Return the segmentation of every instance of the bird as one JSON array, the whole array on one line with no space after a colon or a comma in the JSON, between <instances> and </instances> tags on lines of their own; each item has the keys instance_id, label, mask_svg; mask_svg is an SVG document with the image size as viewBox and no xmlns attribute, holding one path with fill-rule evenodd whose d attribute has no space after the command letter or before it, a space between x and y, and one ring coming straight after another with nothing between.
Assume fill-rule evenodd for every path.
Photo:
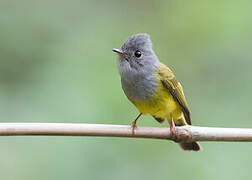
<instances>
[{"instance_id":1,"label":"bird","mask_svg":"<svg viewBox=\"0 0 252 180\"><path fill-rule=\"evenodd\" d=\"M135 34L130 37L124 42L120 49L113 48L112 51L118 54L117 65L121 80L122 89L127 97L139 111L137 118L133 121L131 126L133 135L136 128L137 128L136 124L138 119L144 114L148 114L154 117L154 119L161 123L168 119L170 127L170 131L173 136L176 132L175 126L191 125L191 117L189 108L180 82L176 78L173 72L164 64L160 62L152 47L152 42L149 34L143 33L138 34ZM178 144L183 150L194 151L200 151L202 148L198 142L182 142Z\"/></svg>"}]
</instances>

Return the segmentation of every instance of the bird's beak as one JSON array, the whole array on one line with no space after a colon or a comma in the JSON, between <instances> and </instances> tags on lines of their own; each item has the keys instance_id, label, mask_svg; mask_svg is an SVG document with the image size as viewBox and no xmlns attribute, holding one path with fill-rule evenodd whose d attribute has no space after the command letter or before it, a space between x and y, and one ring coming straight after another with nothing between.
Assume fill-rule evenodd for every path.
<instances>
[{"instance_id":1,"label":"bird's beak","mask_svg":"<svg viewBox=\"0 0 252 180\"><path fill-rule=\"evenodd\" d=\"M115 52L120 56L124 56L126 54L124 52L118 49L114 48L113 47L112 51Z\"/></svg>"}]
</instances>

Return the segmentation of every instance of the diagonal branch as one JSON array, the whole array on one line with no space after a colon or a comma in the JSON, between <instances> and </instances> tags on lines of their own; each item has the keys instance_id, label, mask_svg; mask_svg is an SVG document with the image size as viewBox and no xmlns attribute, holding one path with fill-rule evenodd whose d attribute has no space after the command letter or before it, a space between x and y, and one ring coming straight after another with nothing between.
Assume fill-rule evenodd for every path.
<instances>
[{"instance_id":1,"label":"diagonal branch","mask_svg":"<svg viewBox=\"0 0 252 180\"><path fill-rule=\"evenodd\" d=\"M116 137L146 138L167 139L174 140L177 142L204 141L252 141L252 129L242 128L218 128L208 127L188 126L176 127L176 139L172 139L169 128L153 127L137 127L133 136L131 126L121 125L112 125L98 124L58 123L0 123L0 136L25 136L29 135L36 136L34 135L53 136L93 136Z\"/></svg>"}]
</instances>

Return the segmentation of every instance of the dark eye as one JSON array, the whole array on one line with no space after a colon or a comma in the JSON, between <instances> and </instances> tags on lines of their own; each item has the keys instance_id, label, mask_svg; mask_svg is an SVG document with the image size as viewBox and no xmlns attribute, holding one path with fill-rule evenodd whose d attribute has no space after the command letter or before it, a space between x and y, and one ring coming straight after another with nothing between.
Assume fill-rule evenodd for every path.
<instances>
[{"instance_id":1,"label":"dark eye","mask_svg":"<svg viewBox=\"0 0 252 180\"><path fill-rule=\"evenodd\" d=\"M135 56L136 57L138 58L141 57L142 54L141 53L138 49L137 52L136 50L134 54Z\"/></svg>"}]
</instances>

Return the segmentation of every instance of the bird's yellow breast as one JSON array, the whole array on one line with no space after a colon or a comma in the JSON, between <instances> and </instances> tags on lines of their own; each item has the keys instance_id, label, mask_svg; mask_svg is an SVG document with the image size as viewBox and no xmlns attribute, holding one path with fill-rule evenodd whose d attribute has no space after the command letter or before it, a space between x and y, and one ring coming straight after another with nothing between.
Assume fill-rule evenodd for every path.
<instances>
[{"instance_id":1,"label":"bird's yellow breast","mask_svg":"<svg viewBox=\"0 0 252 180\"><path fill-rule=\"evenodd\" d=\"M162 84L159 76L157 74L157 89L156 91L150 99L143 101L133 101L131 100L134 105L136 106L139 111L140 112L144 114L150 114L157 117L161 118L165 118L169 120L171 115L172 115L174 119L177 119L182 116L182 112L178 103L174 100L172 96L169 92Z\"/></svg>"}]
</instances>

